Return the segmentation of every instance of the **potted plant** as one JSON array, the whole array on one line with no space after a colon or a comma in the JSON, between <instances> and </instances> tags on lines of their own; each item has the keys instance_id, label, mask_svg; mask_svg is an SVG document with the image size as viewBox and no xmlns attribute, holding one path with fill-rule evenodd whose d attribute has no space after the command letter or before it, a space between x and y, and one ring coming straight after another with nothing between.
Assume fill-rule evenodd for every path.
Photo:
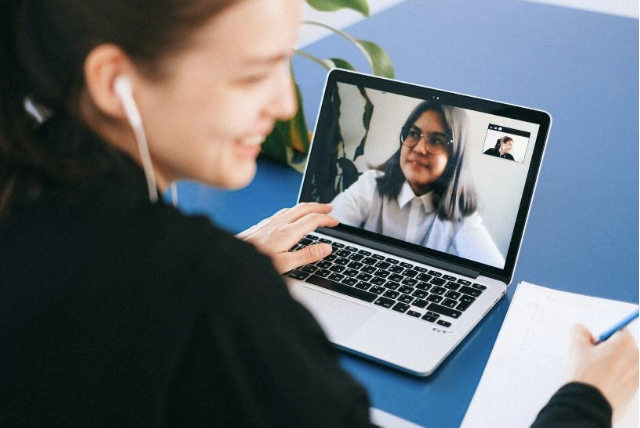
<instances>
[{"instance_id":1,"label":"potted plant","mask_svg":"<svg viewBox=\"0 0 640 428\"><path fill-rule=\"evenodd\" d=\"M310 139L302 106L302 95L294 77L294 83L298 104L298 113L290 120L277 122L273 131L267 138L262 147L262 154L273 159L284 162L301 172L305 169L306 157L310 144ZM303 21L303 25L318 26L329 30L357 47L367 59L373 74L390 78L394 78L394 69L388 54L377 44L370 41L357 39L346 33L321 22L313 21ZM308 4L316 10L325 11L334 11L347 8L361 13L364 17L369 17L369 5L367 0L306 0ZM338 146L336 150L334 163L341 172L339 186L346 189L357 176L357 171L352 161L364 152L366 137L366 132L353 159L348 159L342 150L343 157L338 156ZM356 71L355 67L345 60L340 58L318 58L304 50L295 50L295 54L307 59L328 70L335 68L340 68ZM373 106L368 99L364 89L361 93L365 99L366 105L363 115L363 124L368 131Z\"/></svg>"}]
</instances>

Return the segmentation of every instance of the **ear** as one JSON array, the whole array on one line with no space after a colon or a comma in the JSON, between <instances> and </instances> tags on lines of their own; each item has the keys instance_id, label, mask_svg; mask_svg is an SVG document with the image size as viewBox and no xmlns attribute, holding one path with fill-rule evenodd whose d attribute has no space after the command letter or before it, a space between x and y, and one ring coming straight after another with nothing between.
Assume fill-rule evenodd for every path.
<instances>
[{"instance_id":1,"label":"ear","mask_svg":"<svg viewBox=\"0 0 640 428\"><path fill-rule=\"evenodd\" d=\"M111 118L125 119L125 113L121 102L115 90L115 83L118 76L125 75L133 80L135 77L135 69L132 62L124 51L114 44L104 44L96 47L91 51L85 60L84 65L84 77L88 95L90 99L99 112Z\"/></svg>"}]
</instances>

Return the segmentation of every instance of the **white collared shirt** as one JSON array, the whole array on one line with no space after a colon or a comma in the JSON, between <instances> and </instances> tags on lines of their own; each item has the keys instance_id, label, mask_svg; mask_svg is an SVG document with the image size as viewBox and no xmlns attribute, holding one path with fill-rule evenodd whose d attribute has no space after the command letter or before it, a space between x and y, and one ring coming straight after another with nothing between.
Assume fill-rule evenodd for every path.
<instances>
[{"instance_id":1,"label":"white collared shirt","mask_svg":"<svg viewBox=\"0 0 640 428\"><path fill-rule=\"evenodd\" d=\"M368 170L363 173L358 180L344 192L336 196L331 203L333 210L330 215L343 223L398 239L497 267L504 268L504 258L498 249L483 224L480 216L477 212L457 222L439 219L433 206L432 192L416 197L408 182L404 182L397 198L381 197L378 192L376 179L384 174L380 171Z\"/></svg>"}]
</instances>

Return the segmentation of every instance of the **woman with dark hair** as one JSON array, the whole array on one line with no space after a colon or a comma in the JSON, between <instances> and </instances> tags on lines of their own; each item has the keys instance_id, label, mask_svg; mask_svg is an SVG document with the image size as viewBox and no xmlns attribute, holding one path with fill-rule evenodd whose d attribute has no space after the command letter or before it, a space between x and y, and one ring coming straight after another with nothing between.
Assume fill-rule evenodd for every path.
<instances>
[{"instance_id":1,"label":"woman with dark hair","mask_svg":"<svg viewBox=\"0 0 640 428\"><path fill-rule=\"evenodd\" d=\"M231 190L248 184L255 173L259 145L278 119L286 119L296 111L289 60L297 38L301 5L298 0L10 0L0 2L0 312L0 427L57 426L274 426L370 426L367 394L339 365L335 351L310 313L292 299L279 273L326 256L331 249L319 244L290 254L291 246L315 227L336 225L326 205L306 204L275 214L237 239L202 217L184 215L157 196L178 179L190 179ZM601 364L626 363L633 341L626 332L597 348L611 351L602 357L591 344L582 344L576 378L595 386L579 386L568 397L591 399L593 412L574 416L565 392L553 399L539 420L552 422L565 414L571 420L610 419L609 401L616 409L633 384L614 372L606 376L617 388L613 394L606 381L580 373L600 373Z\"/></svg>"},{"instance_id":2,"label":"woman with dark hair","mask_svg":"<svg viewBox=\"0 0 640 428\"><path fill-rule=\"evenodd\" d=\"M494 148L487 149L484 153L485 154L510 160L514 160L514 157L509 153L512 149L513 145L513 139L507 136L503 136L502 138L498 139Z\"/></svg>"},{"instance_id":3,"label":"woman with dark hair","mask_svg":"<svg viewBox=\"0 0 640 428\"><path fill-rule=\"evenodd\" d=\"M477 194L469 175L464 157L468 137L467 116L463 109L425 101L414 108L401 128L398 150L381 167L382 171L372 170L364 172L359 180L333 200L332 216L344 223L487 264L503 268L504 258L483 225L478 210Z\"/></svg>"}]
</instances>

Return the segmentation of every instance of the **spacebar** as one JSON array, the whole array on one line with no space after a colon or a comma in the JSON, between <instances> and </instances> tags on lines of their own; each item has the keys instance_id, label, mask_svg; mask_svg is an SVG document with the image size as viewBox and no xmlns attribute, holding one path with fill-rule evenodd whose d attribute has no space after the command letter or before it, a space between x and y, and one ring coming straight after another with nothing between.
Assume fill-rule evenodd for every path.
<instances>
[{"instance_id":1,"label":"spacebar","mask_svg":"<svg viewBox=\"0 0 640 428\"><path fill-rule=\"evenodd\" d=\"M314 275L313 275L306 279L306 282L343 294L362 300L369 302L374 301L378 296L375 294L366 291L353 288L347 286L343 284L338 283L331 280Z\"/></svg>"}]
</instances>

